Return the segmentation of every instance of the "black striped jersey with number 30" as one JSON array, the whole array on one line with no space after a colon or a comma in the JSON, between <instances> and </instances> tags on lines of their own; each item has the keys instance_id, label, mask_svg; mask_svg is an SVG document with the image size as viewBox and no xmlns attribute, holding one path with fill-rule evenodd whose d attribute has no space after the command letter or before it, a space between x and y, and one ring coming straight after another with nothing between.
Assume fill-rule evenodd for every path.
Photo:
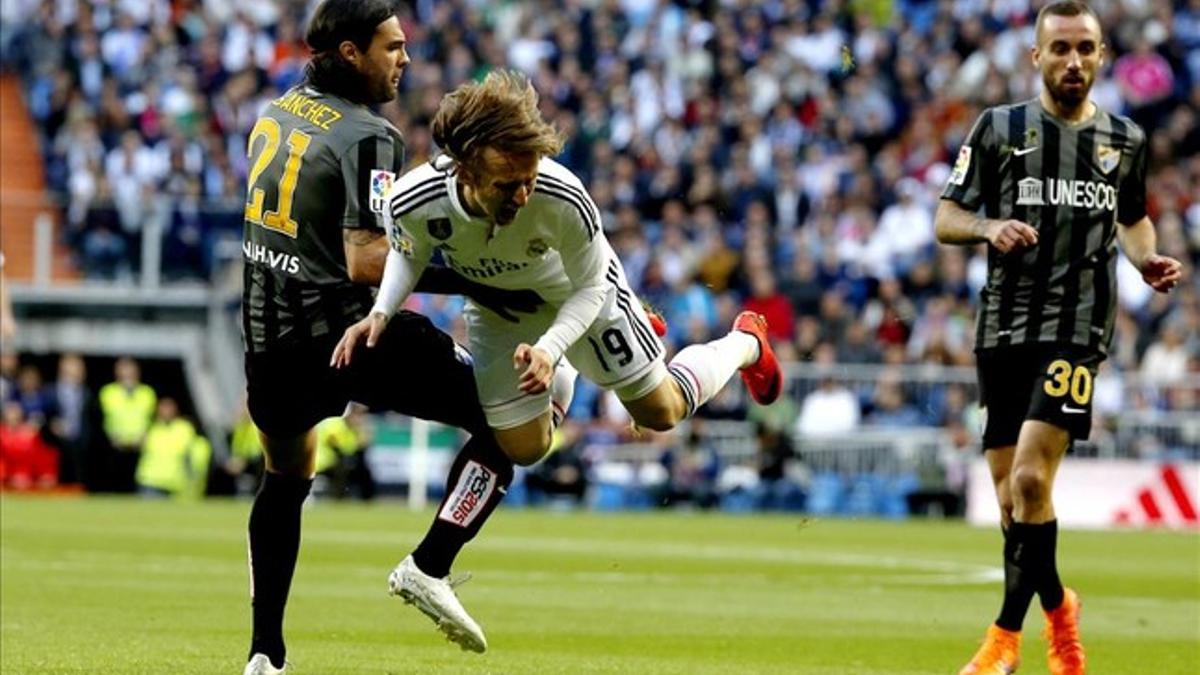
<instances>
[{"instance_id":1,"label":"black striped jersey with number 30","mask_svg":"<svg viewBox=\"0 0 1200 675\"><path fill-rule=\"evenodd\" d=\"M1075 344L1106 352L1111 338L1115 312L1116 226L1136 224L1146 213L1146 139L1143 130L1130 120L1098 110L1089 120L1071 125L1048 113L1037 98L1027 102L990 108L982 113L960 151L942 196L989 218L1018 220L1038 229L1038 245L1005 256L989 246L987 285L982 289L977 329L977 348L1036 343Z\"/></svg>"}]
</instances>

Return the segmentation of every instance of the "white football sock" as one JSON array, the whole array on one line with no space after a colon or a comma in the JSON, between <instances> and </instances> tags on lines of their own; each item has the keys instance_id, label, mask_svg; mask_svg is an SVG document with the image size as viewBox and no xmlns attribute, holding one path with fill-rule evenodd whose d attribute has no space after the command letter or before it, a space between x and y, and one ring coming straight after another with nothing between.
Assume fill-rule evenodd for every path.
<instances>
[{"instance_id":1,"label":"white football sock","mask_svg":"<svg viewBox=\"0 0 1200 675\"><path fill-rule=\"evenodd\" d=\"M668 371L680 386L688 405L688 416L694 415L695 410L713 397L739 369L753 363L758 357L758 343L756 337L740 331L733 331L724 337L707 343L688 346L679 352L668 365Z\"/></svg>"}]
</instances>

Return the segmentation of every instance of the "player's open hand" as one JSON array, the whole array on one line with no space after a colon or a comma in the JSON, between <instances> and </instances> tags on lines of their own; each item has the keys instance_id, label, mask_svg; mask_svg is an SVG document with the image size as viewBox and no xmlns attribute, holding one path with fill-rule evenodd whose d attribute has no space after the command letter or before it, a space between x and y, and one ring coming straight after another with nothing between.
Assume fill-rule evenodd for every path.
<instances>
[{"instance_id":1,"label":"player's open hand","mask_svg":"<svg viewBox=\"0 0 1200 675\"><path fill-rule=\"evenodd\" d=\"M542 349L534 347L523 342L515 350L513 360L515 370L523 370L519 382L519 389L526 394L540 394L549 388L554 372L554 365L549 354Z\"/></svg>"},{"instance_id":2,"label":"player's open hand","mask_svg":"<svg viewBox=\"0 0 1200 675\"><path fill-rule=\"evenodd\" d=\"M1182 278L1182 266L1179 261L1169 257L1160 255L1151 255L1142 263L1140 271L1145 282L1158 292L1167 294Z\"/></svg>"},{"instance_id":3,"label":"player's open hand","mask_svg":"<svg viewBox=\"0 0 1200 675\"><path fill-rule=\"evenodd\" d=\"M330 363L331 367L340 368L350 365L352 354L359 344L365 340L367 348L371 348L375 346L386 327L388 318L384 313L373 312L347 329L335 347Z\"/></svg>"},{"instance_id":4,"label":"player's open hand","mask_svg":"<svg viewBox=\"0 0 1200 675\"><path fill-rule=\"evenodd\" d=\"M990 244L1003 254L1022 250L1037 245L1038 241L1038 231L1027 224L1017 220L1009 220L991 221L987 230L987 238Z\"/></svg>"}]
</instances>

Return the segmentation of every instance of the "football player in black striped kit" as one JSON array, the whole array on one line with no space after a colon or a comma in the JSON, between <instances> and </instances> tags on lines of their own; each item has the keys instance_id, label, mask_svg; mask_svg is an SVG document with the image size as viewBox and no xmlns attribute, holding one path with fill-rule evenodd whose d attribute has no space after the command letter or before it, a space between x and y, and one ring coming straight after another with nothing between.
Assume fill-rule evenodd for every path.
<instances>
[{"instance_id":1,"label":"football player in black striped kit","mask_svg":"<svg viewBox=\"0 0 1200 675\"><path fill-rule=\"evenodd\" d=\"M1022 622L1035 593L1045 613L1049 672L1058 675L1084 673L1086 659L1079 635L1080 596L1060 583L1056 563L1057 523L1051 497L1055 474L1073 439L1086 439L1090 430L1093 379L1111 341L1115 311L1115 269L1118 245L1152 288L1167 293L1181 278L1181 263L1156 253L1155 229L1147 214L1145 194L1146 136L1131 120L1099 109L1088 96L1105 55L1098 17L1082 1L1057 0L1039 11L1032 60L1042 74L1043 90L1036 99L984 110L961 149L936 214L937 237L942 244L988 244L988 278L981 294L976 341L977 363L984 418L983 444L999 501L1004 536L1005 597L998 618L988 629L983 645L960 673L1011 673L1018 668Z\"/></svg>"}]
</instances>

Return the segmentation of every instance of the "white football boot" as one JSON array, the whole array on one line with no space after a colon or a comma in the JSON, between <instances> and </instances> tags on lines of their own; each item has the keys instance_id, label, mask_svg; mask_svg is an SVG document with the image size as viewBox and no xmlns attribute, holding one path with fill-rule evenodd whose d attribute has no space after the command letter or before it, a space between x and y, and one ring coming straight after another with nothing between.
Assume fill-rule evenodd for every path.
<instances>
[{"instance_id":1,"label":"white football boot","mask_svg":"<svg viewBox=\"0 0 1200 675\"><path fill-rule=\"evenodd\" d=\"M243 675L282 675L286 673L287 669L286 663L283 668L275 668L267 656L261 653L256 653L250 660L245 667Z\"/></svg>"},{"instance_id":2,"label":"white football boot","mask_svg":"<svg viewBox=\"0 0 1200 675\"><path fill-rule=\"evenodd\" d=\"M467 580L452 582L448 579L440 579L427 575L417 567L410 554L389 575L389 594L400 596L408 604L412 604L433 620L450 641L457 643L462 649L482 653L487 650L487 641L481 628L467 613L453 591L453 587Z\"/></svg>"}]
</instances>

